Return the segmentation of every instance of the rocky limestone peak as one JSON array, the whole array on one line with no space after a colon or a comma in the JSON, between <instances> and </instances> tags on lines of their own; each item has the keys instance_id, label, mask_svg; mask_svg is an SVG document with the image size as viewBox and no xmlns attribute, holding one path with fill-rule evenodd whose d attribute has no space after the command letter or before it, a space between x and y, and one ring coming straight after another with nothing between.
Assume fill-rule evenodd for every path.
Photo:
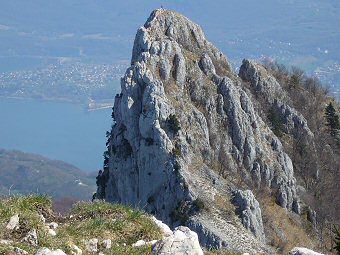
<instances>
[{"instance_id":1,"label":"rocky limestone peak","mask_svg":"<svg viewBox=\"0 0 340 255\"><path fill-rule=\"evenodd\" d=\"M181 53L190 55L190 52L194 52L199 55L207 54L212 62L216 65L218 74L222 74L231 70L231 67L226 58L218 49L205 39L205 36L200 26L194 23L184 16L176 12L164 9L158 9L153 11L144 26L138 29L134 43L131 63L134 63L144 57L147 52L158 55L164 55L169 57L174 54L174 58L173 61L180 62ZM163 69L174 63L162 63ZM166 78L171 74L163 74Z\"/></svg>"},{"instance_id":2,"label":"rocky limestone peak","mask_svg":"<svg viewBox=\"0 0 340 255\"><path fill-rule=\"evenodd\" d=\"M284 151L280 141L262 119L253 105L249 90L243 86L243 80L232 71L226 57L206 39L202 30L199 26L180 14L169 10L159 9L153 12L145 24L137 32L133 48L131 64L121 81L121 93L116 95L113 116L115 120L108 143L108 159L104 168L104 182L100 182L97 193L97 198L103 198L107 201L123 203L146 209L171 226L185 225L197 232L202 245L211 248L227 247L233 250L252 253L264 253L270 250L264 243L265 238L262 229L256 229L262 221L251 216L253 220L242 220L235 215L235 208L230 201L235 190L265 187L271 190L280 206L299 213L299 206L292 162Z\"/></svg>"}]
</instances>

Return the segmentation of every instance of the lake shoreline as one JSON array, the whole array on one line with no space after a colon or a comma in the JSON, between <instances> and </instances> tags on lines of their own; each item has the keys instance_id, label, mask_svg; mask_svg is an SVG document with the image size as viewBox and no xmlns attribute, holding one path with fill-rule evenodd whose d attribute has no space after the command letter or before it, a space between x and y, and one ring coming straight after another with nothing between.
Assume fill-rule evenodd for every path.
<instances>
[{"instance_id":1,"label":"lake shoreline","mask_svg":"<svg viewBox=\"0 0 340 255\"><path fill-rule=\"evenodd\" d=\"M18 150L41 155L52 159L61 160L69 163L87 171L94 171L102 168L103 160L102 156L105 149L106 133L110 128L112 123L111 114L112 110L108 108L92 111L88 111L85 105L72 102L68 102L57 100L37 100L30 98L16 98L0 97L0 118L2 121L2 131L0 134L0 147L5 149Z\"/></svg>"}]
</instances>

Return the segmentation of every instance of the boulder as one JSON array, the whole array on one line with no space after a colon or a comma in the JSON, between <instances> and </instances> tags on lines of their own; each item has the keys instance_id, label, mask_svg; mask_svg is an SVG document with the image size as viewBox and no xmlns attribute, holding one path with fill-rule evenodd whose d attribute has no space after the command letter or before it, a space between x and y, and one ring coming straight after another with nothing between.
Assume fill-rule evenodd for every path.
<instances>
[{"instance_id":1,"label":"boulder","mask_svg":"<svg viewBox=\"0 0 340 255\"><path fill-rule=\"evenodd\" d=\"M52 223L47 224L50 229L56 230L58 226L59 225L55 222L50 222Z\"/></svg>"},{"instance_id":2,"label":"boulder","mask_svg":"<svg viewBox=\"0 0 340 255\"><path fill-rule=\"evenodd\" d=\"M324 254L316 252L312 250L306 248L300 247L296 247L292 249L289 253L291 255L324 255Z\"/></svg>"},{"instance_id":3,"label":"boulder","mask_svg":"<svg viewBox=\"0 0 340 255\"><path fill-rule=\"evenodd\" d=\"M87 241L85 241L85 249L89 252L97 252L98 250L98 240L97 238L93 238Z\"/></svg>"},{"instance_id":4,"label":"boulder","mask_svg":"<svg viewBox=\"0 0 340 255\"><path fill-rule=\"evenodd\" d=\"M43 247L39 249L35 254L36 255L67 255L67 254L63 252L63 251L59 249L55 250L51 250L45 247Z\"/></svg>"},{"instance_id":5,"label":"boulder","mask_svg":"<svg viewBox=\"0 0 340 255\"><path fill-rule=\"evenodd\" d=\"M9 221L7 225L6 226L7 229L11 230L15 230L19 228L19 216L20 215L16 214L12 216Z\"/></svg>"},{"instance_id":6,"label":"boulder","mask_svg":"<svg viewBox=\"0 0 340 255\"><path fill-rule=\"evenodd\" d=\"M201 248L199 243L197 234L186 227L180 226L175 229L172 235L167 236L156 244L153 250L152 254L159 255L180 255L184 254L189 255L203 255L203 252Z\"/></svg>"},{"instance_id":7,"label":"boulder","mask_svg":"<svg viewBox=\"0 0 340 255\"><path fill-rule=\"evenodd\" d=\"M101 243L101 246L105 249L110 249L112 246L112 241L109 239L105 239L107 240L103 240Z\"/></svg>"},{"instance_id":8,"label":"boulder","mask_svg":"<svg viewBox=\"0 0 340 255\"><path fill-rule=\"evenodd\" d=\"M30 244L28 245L37 246L38 244L38 238L36 229L31 229L33 230L30 230L27 234L21 241Z\"/></svg>"},{"instance_id":9,"label":"boulder","mask_svg":"<svg viewBox=\"0 0 340 255\"><path fill-rule=\"evenodd\" d=\"M141 247L146 245L146 242L143 240L139 240L133 244L132 243L132 247Z\"/></svg>"}]
</instances>

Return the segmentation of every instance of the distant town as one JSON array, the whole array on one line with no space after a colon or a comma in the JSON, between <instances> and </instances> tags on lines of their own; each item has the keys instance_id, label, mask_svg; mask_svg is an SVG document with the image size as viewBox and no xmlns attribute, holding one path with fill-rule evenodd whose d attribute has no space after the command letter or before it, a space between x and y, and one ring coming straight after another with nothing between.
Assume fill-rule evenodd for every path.
<instances>
[{"instance_id":1,"label":"distant town","mask_svg":"<svg viewBox=\"0 0 340 255\"><path fill-rule=\"evenodd\" d=\"M3 73L0 73L0 97L44 99L53 100L62 100L74 102L86 102L91 104L92 109L97 102L109 100L113 98L116 90L118 91L121 77L125 71L127 63L108 64L86 64L82 63L62 64L52 64L45 67L33 70L27 70Z\"/></svg>"},{"instance_id":2,"label":"distant town","mask_svg":"<svg viewBox=\"0 0 340 255\"><path fill-rule=\"evenodd\" d=\"M122 61L114 64L97 64L75 63L67 63L51 64L45 67L29 70L24 70L0 73L0 97L13 98L29 98L47 100L59 100L80 103L85 103L88 110L94 110L112 107L112 100L120 88L120 78L124 73L128 65L128 61ZM329 89L331 94L340 102L340 84L337 83L340 79L340 64L335 62L325 67L319 67L314 71L314 75L320 79ZM236 67L239 61L231 60Z\"/></svg>"}]
</instances>

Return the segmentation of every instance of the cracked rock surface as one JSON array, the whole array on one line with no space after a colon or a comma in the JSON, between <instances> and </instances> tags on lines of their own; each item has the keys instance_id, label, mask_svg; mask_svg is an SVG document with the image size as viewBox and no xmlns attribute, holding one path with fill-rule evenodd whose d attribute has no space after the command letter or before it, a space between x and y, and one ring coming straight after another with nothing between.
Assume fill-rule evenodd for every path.
<instances>
[{"instance_id":1,"label":"cracked rock surface","mask_svg":"<svg viewBox=\"0 0 340 255\"><path fill-rule=\"evenodd\" d=\"M262 221L262 216L260 206L258 202L253 194L250 190L242 191L243 190L238 190L233 193L233 204L237 207L236 211L241 219L242 223L246 229L250 230L260 241L265 242L265 236L264 229Z\"/></svg>"}]
</instances>

